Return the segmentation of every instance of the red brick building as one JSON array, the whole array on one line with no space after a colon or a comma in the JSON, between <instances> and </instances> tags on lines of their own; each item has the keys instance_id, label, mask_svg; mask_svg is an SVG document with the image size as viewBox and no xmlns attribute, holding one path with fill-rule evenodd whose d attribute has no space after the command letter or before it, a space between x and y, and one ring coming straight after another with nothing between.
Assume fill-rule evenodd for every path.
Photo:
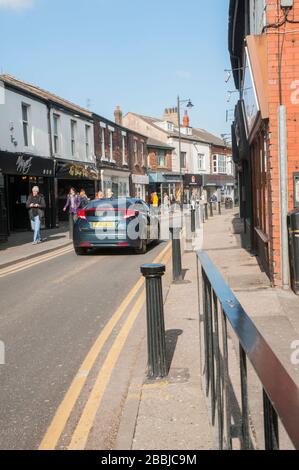
<instances>
[{"instance_id":1,"label":"red brick building","mask_svg":"<svg viewBox=\"0 0 299 470\"><path fill-rule=\"evenodd\" d=\"M259 257L264 268L274 285L281 286L283 274L282 263L283 243L286 226L286 217L281 219L281 211L283 199L280 183L280 161L283 155L280 143L283 143L283 134L279 132L279 108L286 106L287 147L287 190L288 210L291 211L296 205L294 194L294 174L299 170L299 0L288 2L280 0L231 0L229 14L229 48L235 85L240 92L240 99L235 110L235 120L233 126L233 155L239 171L241 214L251 247Z\"/></svg>"},{"instance_id":2,"label":"red brick building","mask_svg":"<svg viewBox=\"0 0 299 470\"><path fill-rule=\"evenodd\" d=\"M101 189L107 197L112 193L114 197L125 196L140 197L144 199L147 193L148 178L146 174L147 160L147 154L146 147L147 137L126 128L121 125L121 111L117 109L115 113L116 123L105 118L95 114L93 115L94 125L95 152L100 173Z\"/></svg>"}]
</instances>

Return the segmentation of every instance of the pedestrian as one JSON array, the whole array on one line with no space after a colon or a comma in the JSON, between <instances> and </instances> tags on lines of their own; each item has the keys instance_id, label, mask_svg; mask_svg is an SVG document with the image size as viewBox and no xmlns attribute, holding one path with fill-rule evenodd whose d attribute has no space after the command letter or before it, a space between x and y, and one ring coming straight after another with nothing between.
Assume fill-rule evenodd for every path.
<instances>
[{"instance_id":1,"label":"pedestrian","mask_svg":"<svg viewBox=\"0 0 299 470\"><path fill-rule=\"evenodd\" d=\"M104 195L102 191L98 191L95 195L95 199L103 199L104 197Z\"/></svg>"},{"instance_id":2,"label":"pedestrian","mask_svg":"<svg viewBox=\"0 0 299 470\"><path fill-rule=\"evenodd\" d=\"M85 190L83 189L81 189L80 194L80 204L79 208L82 208L86 206L90 200L87 196Z\"/></svg>"},{"instance_id":3,"label":"pedestrian","mask_svg":"<svg viewBox=\"0 0 299 470\"><path fill-rule=\"evenodd\" d=\"M153 192L152 197L152 205L154 208L158 208L159 204L159 196L158 198L157 192Z\"/></svg>"},{"instance_id":4,"label":"pedestrian","mask_svg":"<svg viewBox=\"0 0 299 470\"><path fill-rule=\"evenodd\" d=\"M73 239L73 225L76 220L77 215L76 214L81 202L80 197L77 193L75 189L71 187L68 195L66 203L63 209L64 213L68 208L69 216L69 227L70 239Z\"/></svg>"},{"instance_id":5,"label":"pedestrian","mask_svg":"<svg viewBox=\"0 0 299 470\"><path fill-rule=\"evenodd\" d=\"M167 193L165 191L163 199L163 207L164 213L168 213L169 211L169 197Z\"/></svg>"},{"instance_id":6,"label":"pedestrian","mask_svg":"<svg viewBox=\"0 0 299 470\"><path fill-rule=\"evenodd\" d=\"M34 233L33 240L33 245L38 244L42 242L41 233L41 222L43 218L44 214L44 210L46 206L44 197L41 193L40 195L38 186L34 186L32 189L32 194L30 194L28 198L26 203L26 207L29 211L29 216L31 224L31 227Z\"/></svg>"}]
</instances>

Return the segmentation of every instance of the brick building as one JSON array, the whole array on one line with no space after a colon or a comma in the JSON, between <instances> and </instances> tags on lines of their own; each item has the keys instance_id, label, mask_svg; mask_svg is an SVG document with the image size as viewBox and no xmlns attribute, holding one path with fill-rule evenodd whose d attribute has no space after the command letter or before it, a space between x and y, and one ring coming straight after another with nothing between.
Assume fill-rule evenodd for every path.
<instances>
[{"instance_id":1,"label":"brick building","mask_svg":"<svg viewBox=\"0 0 299 470\"><path fill-rule=\"evenodd\" d=\"M232 71L236 87L240 92L240 98L235 110L235 119L232 130L234 160L238 168L241 193L241 212L249 241L274 285L282 285L282 248L285 235L281 236L286 231L286 217L281 217L281 211L283 196L280 185L280 163L283 153L282 149L283 133L279 134L279 109L285 106L286 112L287 142L287 188L288 210L292 210L296 205L294 190L294 174L299 171L299 82L298 78L299 66L299 0L288 2L281 0L231 0L229 14L229 49L231 57Z\"/></svg>"},{"instance_id":2,"label":"brick building","mask_svg":"<svg viewBox=\"0 0 299 470\"><path fill-rule=\"evenodd\" d=\"M145 197L147 192L148 178L146 174L146 137L122 126L122 114L118 107L115 111L115 122L93 113L95 144L95 152L97 159L97 163L100 173L101 189L106 196L110 196L112 192L114 197L123 196Z\"/></svg>"}]
</instances>

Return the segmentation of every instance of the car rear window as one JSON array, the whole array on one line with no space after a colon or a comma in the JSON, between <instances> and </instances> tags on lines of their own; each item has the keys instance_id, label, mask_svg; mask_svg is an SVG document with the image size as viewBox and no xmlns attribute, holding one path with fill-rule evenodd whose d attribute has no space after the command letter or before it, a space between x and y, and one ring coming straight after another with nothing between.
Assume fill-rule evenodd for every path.
<instances>
[{"instance_id":1,"label":"car rear window","mask_svg":"<svg viewBox=\"0 0 299 470\"><path fill-rule=\"evenodd\" d=\"M98 209L107 207L112 208L120 208L127 209L131 207L134 203L135 201L131 199L120 198L118 199L108 199L94 200L88 203L88 205L84 208L87 209Z\"/></svg>"}]
</instances>

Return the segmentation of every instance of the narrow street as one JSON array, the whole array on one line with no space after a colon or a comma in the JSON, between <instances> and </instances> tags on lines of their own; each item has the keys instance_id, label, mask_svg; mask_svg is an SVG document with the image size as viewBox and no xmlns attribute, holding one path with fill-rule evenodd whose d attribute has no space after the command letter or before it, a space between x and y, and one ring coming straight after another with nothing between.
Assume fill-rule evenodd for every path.
<instances>
[{"instance_id":1,"label":"narrow street","mask_svg":"<svg viewBox=\"0 0 299 470\"><path fill-rule=\"evenodd\" d=\"M14 273L5 275L1 278L0 293L1 340L5 343L6 353L6 365L0 368L1 398L0 429L1 448L10 449L37 449L57 409L86 355L100 333L130 290L140 278L140 265L154 260L165 247L165 242L158 245L151 247L146 255L140 256L132 254L127 251L101 251L86 257L77 257L71 249L60 256L53 254L53 258ZM19 266L14 266L16 272Z\"/></svg>"}]
</instances>

